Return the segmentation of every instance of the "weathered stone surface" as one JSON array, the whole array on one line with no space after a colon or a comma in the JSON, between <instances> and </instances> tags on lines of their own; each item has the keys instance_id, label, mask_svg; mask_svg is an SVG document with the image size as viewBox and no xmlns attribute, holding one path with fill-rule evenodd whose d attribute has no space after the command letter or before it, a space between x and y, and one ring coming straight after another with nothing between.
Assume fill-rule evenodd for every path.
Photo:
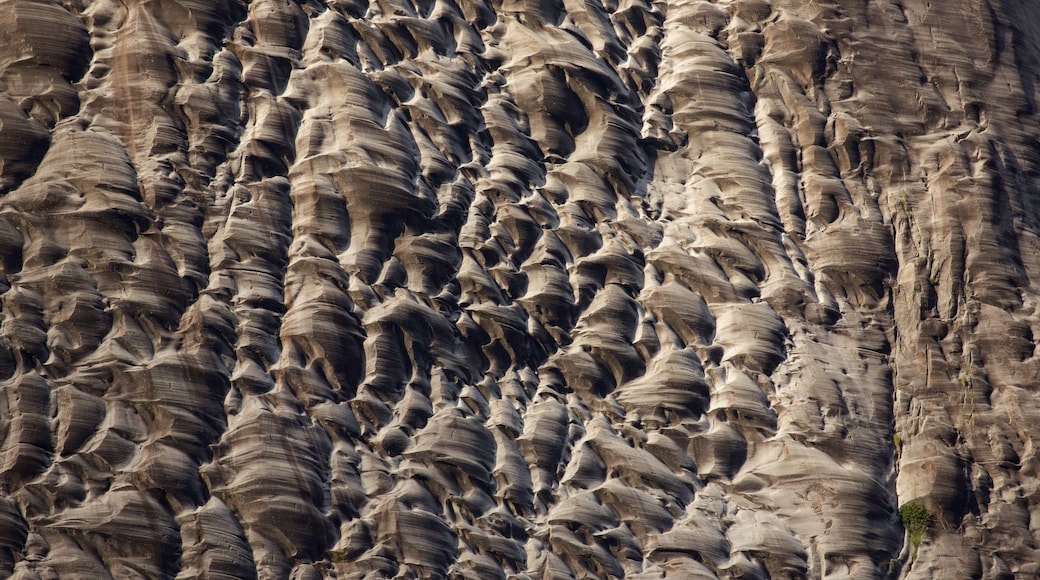
<instances>
[{"instance_id":1,"label":"weathered stone surface","mask_svg":"<svg viewBox=\"0 0 1040 580\"><path fill-rule=\"evenodd\" d=\"M128 578L722 578L1036 577L1040 572L1038 468L1040 287L1040 7L1035 2L840 0L650 1L646 0L0 1L0 576ZM905 532L899 507L923 505L932 520L919 534Z\"/></svg>"}]
</instances>

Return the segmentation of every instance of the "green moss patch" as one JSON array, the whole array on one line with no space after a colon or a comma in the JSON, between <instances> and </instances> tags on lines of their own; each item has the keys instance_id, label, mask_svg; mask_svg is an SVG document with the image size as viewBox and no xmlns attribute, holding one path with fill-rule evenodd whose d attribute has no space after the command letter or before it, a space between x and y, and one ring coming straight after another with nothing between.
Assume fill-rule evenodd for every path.
<instances>
[{"instance_id":1,"label":"green moss patch","mask_svg":"<svg viewBox=\"0 0 1040 580\"><path fill-rule=\"evenodd\" d=\"M933 520L932 514L922 505L915 503L907 503L900 507L899 512L904 529L908 532L910 541L913 547L912 561L916 560L919 547L924 538L925 534L931 525Z\"/></svg>"}]
</instances>

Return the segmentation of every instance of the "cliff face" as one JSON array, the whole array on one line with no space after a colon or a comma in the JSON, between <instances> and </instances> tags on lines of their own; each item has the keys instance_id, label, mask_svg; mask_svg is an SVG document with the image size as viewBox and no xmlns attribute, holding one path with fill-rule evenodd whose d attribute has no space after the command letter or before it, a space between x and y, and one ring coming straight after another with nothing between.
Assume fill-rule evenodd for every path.
<instances>
[{"instance_id":1,"label":"cliff face","mask_svg":"<svg viewBox=\"0 0 1040 580\"><path fill-rule=\"evenodd\" d=\"M0 575L22 578L737 577L1033 577L1040 574L1038 460L1040 361L1034 347L1040 321L1040 3L996 0L681 1L601 0L58 1L0 0Z\"/></svg>"}]
</instances>

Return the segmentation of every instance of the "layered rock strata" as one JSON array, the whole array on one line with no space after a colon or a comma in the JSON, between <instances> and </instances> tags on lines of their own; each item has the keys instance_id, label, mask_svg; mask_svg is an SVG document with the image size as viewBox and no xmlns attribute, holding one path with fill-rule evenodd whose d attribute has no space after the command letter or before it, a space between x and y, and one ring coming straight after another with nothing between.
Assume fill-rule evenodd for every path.
<instances>
[{"instance_id":1,"label":"layered rock strata","mask_svg":"<svg viewBox=\"0 0 1040 580\"><path fill-rule=\"evenodd\" d=\"M1040 314L1040 5L1007 1L768 0L698 1L598 0L134 0L0 0L0 381L0 575L21 578L724 578L1033 577L1040 573L1038 460L1040 359L1034 349ZM906 518L908 505L926 514L923 528Z\"/></svg>"}]
</instances>

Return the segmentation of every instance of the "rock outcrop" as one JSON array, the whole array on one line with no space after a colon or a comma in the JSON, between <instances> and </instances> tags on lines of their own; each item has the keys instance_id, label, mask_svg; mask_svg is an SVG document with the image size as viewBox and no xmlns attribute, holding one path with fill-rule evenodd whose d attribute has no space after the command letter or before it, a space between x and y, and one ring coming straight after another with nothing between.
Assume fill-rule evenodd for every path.
<instances>
[{"instance_id":1,"label":"rock outcrop","mask_svg":"<svg viewBox=\"0 0 1040 580\"><path fill-rule=\"evenodd\" d=\"M18 578L880 578L1028 578L1040 575L1040 395L1040 121L1040 5L1034 2L891 0L213 0L0 0L0 575Z\"/></svg>"}]
</instances>

